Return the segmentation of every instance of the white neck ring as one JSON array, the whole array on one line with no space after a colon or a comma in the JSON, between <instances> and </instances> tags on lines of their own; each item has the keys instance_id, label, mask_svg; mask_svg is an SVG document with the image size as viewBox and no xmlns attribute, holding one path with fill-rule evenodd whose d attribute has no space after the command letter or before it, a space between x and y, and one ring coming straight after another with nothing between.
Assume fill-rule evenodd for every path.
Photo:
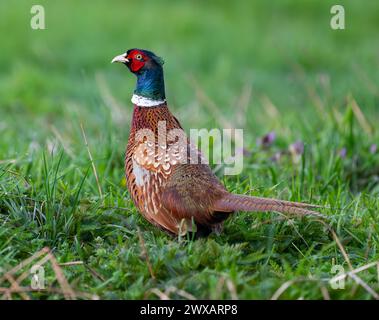
<instances>
[{"instance_id":1,"label":"white neck ring","mask_svg":"<svg viewBox=\"0 0 379 320\"><path fill-rule=\"evenodd\" d=\"M164 104L166 103L166 100L156 100L149 98L137 95L138 94L133 94L132 99L131 98L132 103L140 107L152 107Z\"/></svg>"}]
</instances>

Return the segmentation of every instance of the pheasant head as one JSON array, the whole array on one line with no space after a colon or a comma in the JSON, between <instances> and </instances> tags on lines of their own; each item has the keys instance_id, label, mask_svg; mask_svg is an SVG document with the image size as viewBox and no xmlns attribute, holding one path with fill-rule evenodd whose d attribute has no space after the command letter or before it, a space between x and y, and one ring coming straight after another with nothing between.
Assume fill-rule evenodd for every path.
<instances>
[{"instance_id":1,"label":"pheasant head","mask_svg":"<svg viewBox=\"0 0 379 320\"><path fill-rule=\"evenodd\" d=\"M139 49L130 49L125 53L117 56L112 59L112 63L117 62L124 64L131 72L137 76L137 83L134 92L136 96L157 101L165 101L165 91L163 71L162 65L164 64L163 59L157 56L151 51Z\"/></svg>"}]
</instances>

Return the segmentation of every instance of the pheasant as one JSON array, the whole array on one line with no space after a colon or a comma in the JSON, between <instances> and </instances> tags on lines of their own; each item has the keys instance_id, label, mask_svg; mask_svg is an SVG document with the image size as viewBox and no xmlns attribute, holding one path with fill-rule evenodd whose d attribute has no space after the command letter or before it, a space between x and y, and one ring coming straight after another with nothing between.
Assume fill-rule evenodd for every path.
<instances>
[{"instance_id":1,"label":"pheasant","mask_svg":"<svg viewBox=\"0 0 379 320\"><path fill-rule=\"evenodd\" d=\"M198 236L205 236L214 231L220 230L225 219L236 211L258 212L275 211L283 213L305 215L319 215L311 209L319 206L309 204L235 194L229 193L213 172L208 164L204 163L201 153L195 148L186 136L179 121L171 113L166 102L163 69L163 60L150 51L139 49L130 49L125 53L117 56L111 61L124 64L131 72L137 76L137 83L131 100L134 106L131 128L126 151L125 162L125 171L127 183L127 187L135 205L142 214L149 222L171 234L178 235L183 235L189 232L194 233ZM163 126L167 130L160 130Z\"/></svg>"}]
</instances>

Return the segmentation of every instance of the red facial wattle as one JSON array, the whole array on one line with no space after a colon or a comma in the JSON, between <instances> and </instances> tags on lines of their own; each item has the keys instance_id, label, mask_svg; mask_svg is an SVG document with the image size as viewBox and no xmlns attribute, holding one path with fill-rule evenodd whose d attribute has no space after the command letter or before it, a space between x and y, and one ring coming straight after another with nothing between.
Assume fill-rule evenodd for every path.
<instances>
[{"instance_id":1,"label":"red facial wattle","mask_svg":"<svg viewBox=\"0 0 379 320\"><path fill-rule=\"evenodd\" d=\"M136 60L137 59L132 59L132 61L130 67L132 72L138 72L144 65L144 61Z\"/></svg>"},{"instance_id":2,"label":"red facial wattle","mask_svg":"<svg viewBox=\"0 0 379 320\"><path fill-rule=\"evenodd\" d=\"M137 51L132 51L134 52L129 53L128 58L131 62L130 63L130 70L133 72L138 72L145 64L146 58L141 52ZM138 56L142 58L141 59L137 59Z\"/></svg>"}]
</instances>

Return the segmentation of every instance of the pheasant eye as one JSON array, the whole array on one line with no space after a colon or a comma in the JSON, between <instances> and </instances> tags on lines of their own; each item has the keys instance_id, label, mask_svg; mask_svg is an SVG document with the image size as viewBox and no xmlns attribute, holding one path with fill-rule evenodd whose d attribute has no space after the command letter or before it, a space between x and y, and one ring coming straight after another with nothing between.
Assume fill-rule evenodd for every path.
<instances>
[{"instance_id":1,"label":"pheasant eye","mask_svg":"<svg viewBox=\"0 0 379 320\"><path fill-rule=\"evenodd\" d=\"M142 55L141 54L137 54L136 56L135 54L135 59L140 60L142 60Z\"/></svg>"}]
</instances>

